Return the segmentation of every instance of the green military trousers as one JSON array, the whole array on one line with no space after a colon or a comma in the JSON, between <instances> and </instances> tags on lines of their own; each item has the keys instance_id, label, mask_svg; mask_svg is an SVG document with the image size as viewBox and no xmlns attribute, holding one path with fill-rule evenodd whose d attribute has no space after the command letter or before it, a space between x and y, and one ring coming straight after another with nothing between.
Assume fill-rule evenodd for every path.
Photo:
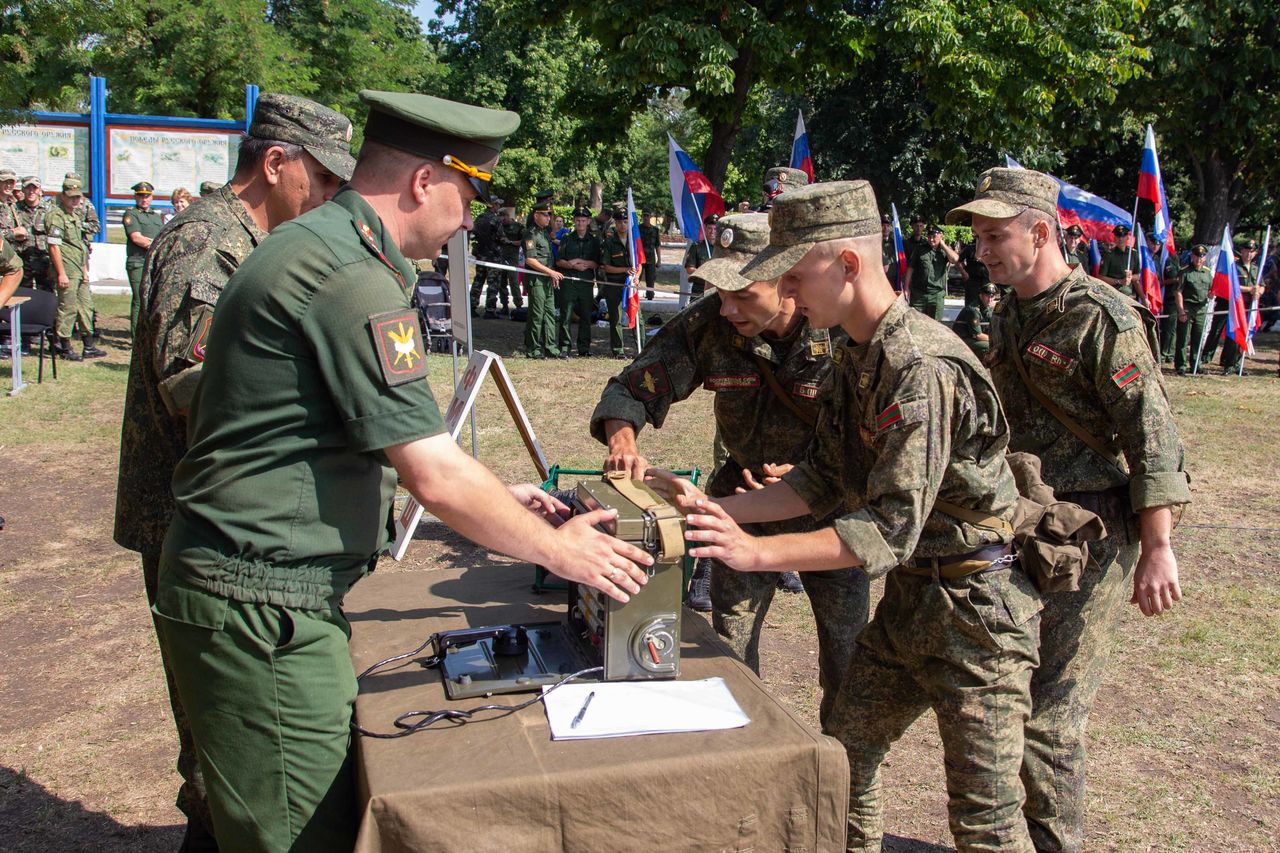
<instances>
[{"instance_id":1,"label":"green military trousers","mask_svg":"<svg viewBox=\"0 0 1280 853\"><path fill-rule=\"evenodd\" d=\"M584 281L571 281L566 278L560 283L559 294L560 316L558 322L558 344L562 352L568 353L572 344L570 332L575 312L577 316L576 352L580 356L590 355L591 337L591 321L593 306L592 294L593 288L591 283Z\"/></svg>"},{"instance_id":2,"label":"green military trousers","mask_svg":"<svg viewBox=\"0 0 1280 853\"><path fill-rule=\"evenodd\" d=\"M1089 544L1090 564L1081 575L1079 591L1046 595L1040 633L1040 665L1031 680L1032 715L1026 726L1022 776L1027 798L1024 811L1032 840L1040 853L1082 851L1084 834L1085 730L1091 709L1117 636L1119 622L1139 553L1139 538L1135 517L1124 518L1076 493L1062 493L1058 499L1080 503L1101 516L1111 534L1100 542ZM1127 488L1111 502L1128 504Z\"/></svg>"},{"instance_id":3,"label":"green military trousers","mask_svg":"<svg viewBox=\"0 0 1280 853\"><path fill-rule=\"evenodd\" d=\"M913 290L909 303L912 308L939 321L944 320L945 298L945 290L938 292L921 294L917 296Z\"/></svg>"},{"instance_id":4,"label":"green military trousers","mask_svg":"<svg viewBox=\"0 0 1280 853\"><path fill-rule=\"evenodd\" d=\"M130 333L131 337L135 334L137 322L141 306L141 284L145 259L138 256L138 258L131 258L126 261L126 272L131 293L130 320Z\"/></svg>"},{"instance_id":5,"label":"green military trousers","mask_svg":"<svg viewBox=\"0 0 1280 853\"><path fill-rule=\"evenodd\" d=\"M553 357L559 354L556 345L556 327L554 313L554 298L553 287L549 279L544 276L526 274L529 302L525 333L525 343L526 355L534 358Z\"/></svg>"},{"instance_id":6,"label":"green military trousers","mask_svg":"<svg viewBox=\"0 0 1280 853\"><path fill-rule=\"evenodd\" d=\"M624 339L624 330L622 316L623 307L622 301L625 279L617 281L609 280L603 284L603 296L606 304L609 339L611 354L615 356L625 356Z\"/></svg>"},{"instance_id":7,"label":"green military trousers","mask_svg":"<svg viewBox=\"0 0 1280 853\"><path fill-rule=\"evenodd\" d=\"M338 607L317 611L235 601L185 587L167 587L162 579L155 610L182 703L186 710L205 783L217 841L222 850L255 853L259 851L351 851L356 831L355 789L350 756L350 725L357 687L347 647L350 627Z\"/></svg>"},{"instance_id":8,"label":"green military trousers","mask_svg":"<svg viewBox=\"0 0 1280 853\"><path fill-rule=\"evenodd\" d=\"M1195 358L1195 352L1199 348L1205 322L1204 305L1187 305L1188 319L1185 323L1178 320L1174 348L1174 364L1177 372L1182 373L1192 369Z\"/></svg>"},{"instance_id":9,"label":"green military trousers","mask_svg":"<svg viewBox=\"0 0 1280 853\"><path fill-rule=\"evenodd\" d=\"M81 336L90 336L93 330L93 301L89 283L82 270L72 265L63 265L70 280L68 287L64 288L59 286L55 288L57 299L56 325L57 335L61 338L71 338L78 321Z\"/></svg>"},{"instance_id":10,"label":"green military trousers","mask_svg":"<svg viewBox=\"0 0 1280 853\"><path fill-rule=\"evenodd\" d=\"M1033 851L1022 812L1023 789L1018 775L1023 756L1023 727L1031 711L1029 684L1038 659L1040 598L1029 580L1017 565L998 567L957 580L908 574L900 567L886 577L884 595L873 618L859 638L825 733L836 737L847 747L851 775L848 850L880 851L884 827L879 770L891 746L923 712L934 709L945 758L950 826L958 851Z\"/></svg>"}]
</instances>

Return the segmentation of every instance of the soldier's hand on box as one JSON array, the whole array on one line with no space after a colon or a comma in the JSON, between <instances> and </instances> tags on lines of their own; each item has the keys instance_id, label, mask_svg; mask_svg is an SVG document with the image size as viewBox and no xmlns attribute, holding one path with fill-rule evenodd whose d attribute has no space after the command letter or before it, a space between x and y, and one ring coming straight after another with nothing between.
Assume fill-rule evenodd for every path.
<instances>
[{"instance_id":1,"label":"soldier's hand on box","mask_svg":"<svg viewBox=\"0 0 1280 853\"><path fill-rule=\"evenodd\" d=\"M663 496L682 510L689 510L694 508L696 501L707 500L707 495L690 481L666 469L651 467L645 473L644 478L645 484Z\"/></svg>"},{"instance_id":2,"label":"soldier's hand on box","mask_svg":"<svg viewBox=\"0 0 1280 853\"><path fill-rule=\"evenodd\" d=\"M652 565L654 559L642 549L597 530L594 526L612 520L616 515L616 509L602 509L578 515L560 527L556 535L561 537L563 558L558 565L547 566L556 574L563 578L595 588L615 599L624 603L648 581L644 567Z\"/></svg>"},{"instance_id":3,"label":"soldier's hand on box","mask_svg":"<svg viewBox=\"0 0 1280 853\"><path fill-rule=\"evenodd\" d=\"M534 484L525 483L508 486L509 491L516 500L536 515L545 519L553 526L558 527L570 516L571 511L566 505Z\"/></svg>"},{"instance_id":4,"label":"soldier's hand on box","mask_svg":"<svg viewBox=\"0 0 1280 853\"><path fill-rule=\"evenodd\" d=\"M1134 574L1134 591L1130 602L1137 604L1144 615L1153 616L1172 610L1174 603L1182 599L1178 576L1177 561L1171 546L1167 544L1149 548L1144 544Z\"/></svg>"},{"instance_id":5,"label":"soldier's hand on box","mask_svg":"<svg viewBox=\"0 0 1280 853\"><path fill-rule=\"evenodd\" d=\"M606 472L613 471L625 471L630 479L643 479L649 467L649 462L638 450L633 442L629 447L620 447L611 451L605 462L604 468Z\"/></svg>"},{"instance_id":6,"label":"soldier's hand on box","mask_svg":"<svg viewBox=\"0 0 1280 853\"><path fill-rule=\"evenodd\" d=\"M761 551L756 538L746 533L725 511L719 504L708 500L698 500L694 511L685 516L689 526L686 532L686 538L689 542L704 543L688 550L690 555L696 558L713 558L738 571L759 571L758 561Z\"/></svg>"}]
</instances>

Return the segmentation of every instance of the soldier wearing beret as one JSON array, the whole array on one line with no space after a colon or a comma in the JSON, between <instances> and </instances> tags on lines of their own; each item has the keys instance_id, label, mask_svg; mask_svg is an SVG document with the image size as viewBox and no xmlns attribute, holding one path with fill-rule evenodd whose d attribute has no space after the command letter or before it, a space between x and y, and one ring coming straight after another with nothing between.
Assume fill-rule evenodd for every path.
<instances>
[{"instance_id":1,"label":"soldier wearing beret","mask_svg":"<svg viewBox=\"0 0 1280 853\"><path fill-rule=\"evenodd\" d=\"M780 195L789 190L793 190L808 185L808 175L803 170L782 166L769 169L765 174L762 184L763 200L760 206L756 208L756 212L768 212L772 207L774 200Z\"/></svg>"},{"instance_id":2,"label":"soldier wearing beret","mask_svg":"<svg viewBox=\"0 0 1280 853\"><path fill-rule=\"evenodd\" d=\"M525 353L530 358L554 358L559 356L555 315L556 293L560 287L564 274L554 268L550 228L552 205L549 197L535 203L530 215L530 224L523 231L523 248L526 268L525 283L529 296L529 306L525 332Z\"/></svg>"},{"instance_id":3,"label":"soldier wearing beret","mask_svg":"<svg viewBox=\"0 0 1280 853\"><path fill-rule=\"evenodd\" d=\"M980 255L996 280L1013 286L1014 294L997 307L988 363L1010 425L1010 449L1040 456L1044 480L1059 497L1098 514L1106 524L1107 539L1089 544L1090 566L1079 579L1079 590L1046 595L1040 642L1040 664L1031 680L1032 715L1026 727L1022 778L1026 786L1025 816L1037 851L1080 851L1084 838L1085 727L1107 660L1113 649L1127 585L1144 615L1167 612L1181 598L1176 557L1169 541L1175 515L1190 499L1181 443L1155 357L1152 316L1144 307L1066 263L1058 246L1057 183L1052 177L1032 170L995 168L981 174L974 200L949 212L949 223L971 217Z\"/></svg>"},{"instance_id":4,"label":"soldier wearing beret","mask_svg":"<svg viewBox=\"0 0 1280 853\"><path fill-rule=\"evenodd\" d=\"M842 327L850 339L835 348L830 392L802 461L773 485L710 503L681 482L694 555L715 557L740 572L769 571L783 564L807 571L854 566L870 576L885 576L885 591L874 617L860 635L824 731L845 743L850 763L849 848L879 851L884 826L878 773L891 744L925 711L933 708L944 747L951 830L959 850L1030 850L1021 804L1022 725L1031 708L1028 686L1037 657L1040 599L1010 547L1017 488L1004 456L1009 435L989 374L950 330L896 297L882 266L879 212L868 182L815 183L778 199L771 214L770 246L740 271L749 280L776 280L813 327ZM738 525L810 514L835 520L813 532L753 538Z\"/></svg>"},{"instance_id":5,"label":"soldier wearing beret","mask_svg":"<svg viewBox=\"0 0 1280 853\"><path fill-rule=\"evenodd\" d=\"M925 235L926 243L924 247L918 247L909 257L908 269L905 288L909 295L909 302L911 307L939 321L943 320L947 287L948 270L951 264L959 262L959 254L944 241L942 230L935 225L929 227Z\"/></svg>"},{"instance_id":6,"label":"soldier wearing beret","mask_svg":"<svg viewBox=\"0 0 1280 853\"><path fill-rule=\"evenodd\" d=\"M327 201L350 175L355 163L348 150L352 124L336 111L299 97L264 92L258 100L247 137L241 140L235 173L225 186L213 186L213 193L168 222L154 240L143 268L140 311L131 357L122 426L114 537L119 545L139 553L148 605L155 605L162 546L175 508L171 485L176 466L187 450L187 417L202 370L211 323L227 280L275 227ZM179 743L178 769L183 779L176 803L188 819L187 842L189 849L203 849L213 842L213 826L188 721L161 644Z\"/></svg>"},{"instance_id":7,"label":"soldier wearing beret","mask_svg":"<svg viewBox=\"0 0 1280 853\"><path fill-rule=\"evenodd\" d=\"M651 300L655 299L655 291L656 273L660 262L660 232L658 226L653 223L654 212L645 208L639 228L640 237L645 256L645 262L642 267L646 286L644 299Z\"/></svg>"},{"instance_id":8,"label":"soldier wearing beret","mask_svg":"<svg viewBox=\"0 0 1280 853\"><path fill-rule=\"evenodd\" d=\"M132 186L136 204L121 215L126 237L126 271L132 295L130 314L130 331L132 337L135 333L142 298L140 291L143 267L148 249L164 224L160 213L151 209L154 187L148 181L141 181Z\"/></svg>"},{"instance_id":9,"label":"soldier wearing beret","mask_svg":"<svg viewBox=\"0 0 1280 853\"><path fill-rule=\"evenodd\" d=\"M611 355L616 358L625 358L622 304L623 291L629 277L634 287L638 285L639 267L633 267L628 243L629 229L626 204L616 203L613 209L614 228L607 234L602 244L600 269L604 273L603 294L606 310L606 321L608 325Z\"/></svg>"},{"instance_id":10,"label":"soldier wearing beret","mask_svg":"<svg viewBox=\"0 0 1280 853\"><path fill-rule=\"evenodd\" d=\"M961 310L951 327L979 358L983 357L989 350L993 306L1000 290L994 284L986 283L979 290L979 304L975 306L967 306Z\"/></svg>"},{"instance_id":11,"label":"soldier wearing beret","mask_svg":"<svg viewBox=\"0 0 1280 853\"><path fill-rule=\"evenodd\" d=\"M704 281L691 279L694 271L711 258L710 246L715 245L716 239L717 223L719 218L718 214L708 214L703 221L704 231L703 240L693 239L686 251L683 261L683 266L690 277L691 299L697 299L703 294L705 286Z\"/></svg>"},{"instance_id":12,"label":"soldier wearing beret","mask_svg":"<svg viewBox=\"0 0 1280 853\"><path fill-rule=\"evenodd\" d=\"M578 317L576 348L579 357L590 356L591 332L591 317L593 309L593 284L601 259L602 250L599 239L590 231L591 211L583 206L573 210L573 230L562 238L555 265L566 277L560 281L557 304L560 310L557 337L560 358L568 358L572 344L570 334L574 314Z\"/></svg>"},{"instance_id":13,"label":"soldier wearing beret","mask_svg":"<svg viewBox=\"0 0 1280 853\"><path fill-rule=\"evenodd\" d=\"M1130 299L1137 301L1135 284L1140 268L1140 262L1137 251L1133 246L1133 236L1128 226L1121 224L1114 227L1115 244L1103 259L1098 278L1114 287L1122 294Z\"/></svg>"},{"instance_id":14,"label":"soldier wearing beret","mask_svg":"<svg viewBox=\"0 0 1280 853\"><path fill-rule=\"evenodd\" d=\"M1232 375L1238 368L1242 352L1235 341L1225 337L1227 314L1231 306L1231 299L1215 294L1213 306L1214 314L1205 346L1199 361L1201 372L1211 362L1220 342L1222 346L1220 361L1223 375ZM1257 277L1254 264L1258 243L1250 238L1237 244L1237 274L1246 311L1252 304Z\"/></svg>"},{"instance_id":15,"label":"soldier wearing beret","mask_svg":"<svg viewBox=\"0 0 1280 853\"><path fill-rule=\"evenodd\" d=\"M106 352L96 347L92 341L92 328L93 301L86 274L88 250L83 231L83 222L78 209L83 199L83 189L77 181L68 180L63 185L57 206L46 215L44 224L52 272L58 304L56 327L60 351L64 358L75 361L106 356ZM81 354L75 354L70 341L74 329L78 324L84 349Z\"/></svg>"},{"instance_id":16,"label":"soldier wearing beret","mask_svg":"<svg viewBox=\"0 0 1280 853\"><path fill-rule=\"evenodd\" d=\"M1181 272L1175 293L1173 307L1177 320L1177 325L1174 349L1174 364L1177 375L1183 376L1196 360L1195 355L1200 346L1205 321L1205 313L1212 287L1213 272L1206 267L1208 248L1202 244L1197 244L1191 249L1189 266Z\"/></svg>"},{"instance_id":17,"label":"soldier wearing beret","mask_svg":"<svg viewBox=\"0 0 1280 853\"><path fill-rule=\"evenodd\" d=\"M462 226L470 201L485 194L504 139L517 128L519 116L415 94L362 91L370 112L354 174L330 201L276 228L237 269L221 297L207 337L207 354L188 416L190 447L174 475L175 514L163 547L155 612L203 769L218 845L225 850L351 851L356 832L355 793L349 754L355 685L341 600L386 547L397 478L425 507L479 543L540 564L624 602L644 581L649 555L595 529L611 512L587 513L553 529L539 513L568 510L531 484L508 489L452 441L430 391L418 315L408 301L416 270L406 257L431 257Z\"/></svg>"},{"instance_id":18,"label":"soldier wearing beret","mask_svg":"<svg viewBox=\"0 0 1280 853\"><path fill-rule=\"evenodd\" d=\"M641 477L650 464L637 447L637 435L647 423L661 429L671 407L703 387L713 393L716 428L727 457L709 479L708 492L718 498L733 494L736 487L771 481L799 460L825 398L826 381L832 372L831 345L845 340L842 330L812 329L791 300L780 296L776 282L748 282L737 270L768 245L768 218L759 213L723 217L715 257L693 273L713 290L667 321L631 364L608 383L591 419L591 434L609 447L605 468ZM813 609L819 643L820 717L826 722L859 631L867 621L869 583L866 575L846 569L804 573L804 583ZM739 657L758 672L760 637L779 577L777 572L742 574L717 566L709 575L712 618L716 630ZM815 519L807 517L750 528L757 533L791 533L817 529Z\"/></svg>"}]
</instances>

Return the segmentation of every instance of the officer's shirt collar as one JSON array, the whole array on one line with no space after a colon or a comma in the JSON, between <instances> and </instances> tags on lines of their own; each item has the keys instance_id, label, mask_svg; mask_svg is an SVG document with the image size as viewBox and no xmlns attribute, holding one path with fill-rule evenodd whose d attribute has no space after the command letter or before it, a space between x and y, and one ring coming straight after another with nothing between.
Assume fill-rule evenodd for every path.
<instances>
[{"instance_id":1,"label":"officer's shirt collar","mask_svg":"<svg viewBox=\"0 0 1280 853\"><path fill-rule=\"evenodd\" d=\"M333 198L332 202L347 210L363 243L385 264L400 277L403 286L407 289L416 281L417 276L413 264L408 261L386 230L379 216L358 191L345 184Z\"/></svg>"}]
</instances>

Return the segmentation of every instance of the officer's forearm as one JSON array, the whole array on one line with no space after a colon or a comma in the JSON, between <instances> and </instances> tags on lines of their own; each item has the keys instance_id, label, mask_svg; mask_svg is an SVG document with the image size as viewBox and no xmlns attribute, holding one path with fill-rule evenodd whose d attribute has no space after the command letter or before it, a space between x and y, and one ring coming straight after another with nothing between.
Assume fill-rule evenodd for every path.
<instances>
[{"instance_id":1,"label":"officer's forearm","mask_svg":"<svg viewBox=\"0 0 1280 853\"><path fill-rule=\"evenodd\" d=\"M795 490L787 482L778 482L761 489L753 490L727 497L715 499L735 521L741 524L783 520L811 514L809 507Z\"/></svg>"},{"instance_id":2,"label":"officer's forearm","mask_svg":"<svg viewBox=\"0 0 1280 853\"><path fill-rule=\"evenodd\" d=\"M635 452L637 448L637 433L634 425L625 420L612 418L605 421L604 428L607 444L611 455L626 452Z\"/></svg>"},{"instance_id":3,"label":"officer's forearm","mask_svg":"<svg viewBox=\"0 0 1280 853\"><path fill-rule=\"evenodd\" d=\"M149 248L152 241L140 232L133 232L128 235L129 241L136 246L143 248Z\"/></svg>"},{"instance_id":4,"label":"officer's forearm","mask_svg":"<svg viewBox=\"0 0 1280 853\"><path fill-rule=\"evenodd\" d=\"M537 260L526 258L526 267L542 274L550 274L554 271Z\"/></svg>"}]
</instances>

